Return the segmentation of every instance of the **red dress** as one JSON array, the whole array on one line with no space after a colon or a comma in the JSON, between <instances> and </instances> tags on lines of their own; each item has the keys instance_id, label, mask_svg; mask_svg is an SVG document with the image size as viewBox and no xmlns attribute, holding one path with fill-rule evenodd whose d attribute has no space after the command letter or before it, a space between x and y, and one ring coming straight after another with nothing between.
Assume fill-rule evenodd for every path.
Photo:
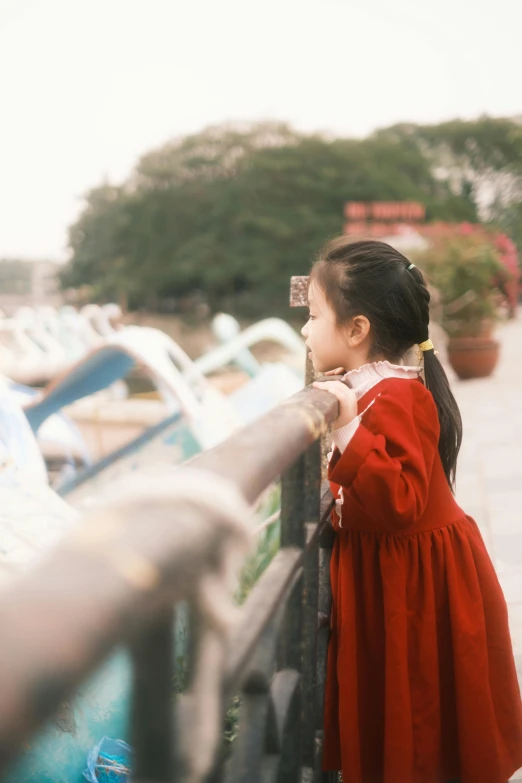
<instances>
[{"instance_id":1,"label":"red dress","mask_svg":"<svg viewBox=\"0 0 522 783\"><path fill-rule=\"evenodd\" d=\"M505 783L522 764L522 708L503 593L476 523L459 508L449 488L438 452L439 424L433 397L420 381L386 377L358 400L362 421L344 452L334 451L328 475L334 497L343 497L341 520L334 511L332 521L337 533L330 566L333 598L325 703L324 770L342 770L344 783L442 783L456 778L462 783Z\"/></svg>"}]
</instances>

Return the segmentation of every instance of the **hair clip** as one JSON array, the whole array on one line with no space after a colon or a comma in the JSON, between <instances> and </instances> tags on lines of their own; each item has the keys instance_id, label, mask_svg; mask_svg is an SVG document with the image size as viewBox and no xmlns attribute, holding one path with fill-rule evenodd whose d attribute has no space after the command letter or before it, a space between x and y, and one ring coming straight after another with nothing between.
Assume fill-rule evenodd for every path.
<instances>
[{"instance_id":1,"label":"hair clip","mask_svg":"<svg viewBox=\"0 0 522 783\"><path fill-rule=\"evenodd\" d=\"M414 269L412 268L416 268L416 265L413 263L412 263L406 268L409 270Z\"/></svg>"}]
</instances>

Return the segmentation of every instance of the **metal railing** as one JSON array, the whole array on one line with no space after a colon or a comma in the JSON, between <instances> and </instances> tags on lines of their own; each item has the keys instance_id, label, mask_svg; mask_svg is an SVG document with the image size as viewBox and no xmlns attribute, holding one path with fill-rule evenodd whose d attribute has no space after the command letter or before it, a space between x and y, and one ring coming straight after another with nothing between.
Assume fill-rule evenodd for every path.
<instances>
[{"instance_id":1,"label":"metal railing","mask_svg":"<svg viewBox=\"0 0 522 783\"><path fill-rule=\"evenodd\" d=\"M201 581L218 572L222 559L234 544L235 528L223 521L223 508L209 513L209 497L201 506L166 491L135 498L130 488L130 498L85 522L41 564L0 597L0 694L0 777L22 750L23 743L39 729L119 645L130 650L134 670L130 740L134 750L134 783L206 781L297 783L330 779L321 772L323 704L330 596L328 566L332 531L325 522L332 504L326 492L321 509L321 465L320 438L337 414L337 401L319 390L306 389L175 473L179 480L196 470L237 489L249 506L275 481L282 479L281 548L245 601L231 632L223 632L224 653L218 653L216 630L201 602ZM190 646L194 658L204 662L214 653L215 676L203 688L195 680L205 669L193 667L185 696L173 700L173 619L176 603L186 601L190 608ZM208 732L219 734L230 700L238 694L241 700L237 736L227 757L216 747L204 772L191 762L210 742ZM194 704L198 689L204 701L204 719Z\"/></svg>"}]
</instances>

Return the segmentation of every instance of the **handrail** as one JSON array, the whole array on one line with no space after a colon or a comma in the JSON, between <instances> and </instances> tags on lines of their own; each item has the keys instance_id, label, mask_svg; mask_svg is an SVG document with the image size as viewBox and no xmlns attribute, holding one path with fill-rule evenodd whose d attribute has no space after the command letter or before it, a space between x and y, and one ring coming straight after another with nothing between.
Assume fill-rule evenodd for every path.
<instances>
[{"instance_id":1,"label":"handrail","mask_svg":"<svg viewBox=\"0 0 522 783\"><path fill-rule=\"evenodd\" d=\"M297 458L325 432L337 414L337 402L320 390L308 388L291 397L251 424L243 428L218 445L194 458L190 464L215 472L218 476L233 481L249 503L253 503L265 488L278 478Z\"/></svg>"},{"instance_id":2,"label":"handrail","mask_svg":"<svg viewBox=\"0 0 522 783\"><path fill-rule=\"evenodd\" d=\"M208 497L200 507L180 498L174 487L169 488L148 480L136 497L130 477L128 498L85 522L47 558L0 597L0 626L3 630L0 655L0 775L20 750L23 741L44 723L116 646L127 645L135 651L134 662L146 673L140 681L151 686L150 659L146 639L162 639L167 646L170 632L157 632L170 626L173 604L183 599L194 600L202 575L215 571L218 553L225 554L235 539L234 528L221 518L219 502L211 514ZM280 632L284 614L275 610L290 601L290 619L283 634L282 663L295 675L282 675L278 680L286 695L276 709L291 708L299 679L301 596L294 590L305 578L317 584L317 575L306 570L306 552L319 541L318 450L313 462L314 480L305 477L307 454L337 415L337 402L324 392L309 387L177 471L178 486L195 471L227 486L234 486L246 504L251 507L265 488L283 475L282 548L242 608L239 625L229 641L228 664L222 674L222 699L229 697L234 689L244 684L248 692L269 688L268 662L275 648L274 633ZM137 749L136 780L146 775L147 741L140 730L149 713L141 690L135 685L135 702L143 706L134 716L134 743ZM317 607L303 605L303 621L312 634L317 626ZM305 499L293 509L288 487ZM313 689L315 680L311 670L305 677L304 688ZM264 634L271 633L269 646L265 649L260 641ZM170 727L165 727L165 748L169 747ZM174 761L166 750L165 769ZM303 729L307 736L315 730L312 723ZM188 702L183 698L179 709L186 710ZM185 779L166 776L156 780ZM201 498L205 499L205 487L201 486ZM309 743L308 760L314 754Z\"/></svg>"}]
</instances>

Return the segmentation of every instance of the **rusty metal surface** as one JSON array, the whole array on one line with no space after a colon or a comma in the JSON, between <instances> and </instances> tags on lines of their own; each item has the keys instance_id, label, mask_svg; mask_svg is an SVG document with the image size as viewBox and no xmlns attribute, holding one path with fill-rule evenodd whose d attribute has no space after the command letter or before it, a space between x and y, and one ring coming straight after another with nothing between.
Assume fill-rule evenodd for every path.
<instances>
[{"instance_id":1,"label":"rusty metal surface","mask_svg":"<svg viewBox=\"0 0 522 783\"><path fill-rule=\"evenodd\" d=\"M213 569L218 551L230 545L213 518L205 518L192 507L150 502L130 504L116 512L101 514L78 531L37 568L0 596L0 621L3 629L0 653L0 775L28 734L34 731L65 702L75 688L109 653L116 645L131 640L148 627L155 617L168 612L173 602L189 596L197 587L198 575Z\"/></svg>"},{"instance_id":2,"label":"rusty metal surface","mask_svg":"<svg viewBox=\"0 0 522 783\"><path fill-rule=\"evenodd\" d=\"M119 644L134 646L136 671L139 681L135 704L140 712L150 685L144 670L158 655L164 679L170 676L163 649L144 650L135 640L155 623L170 615L173 603L196 594L198 576L216 567L216 554L230 546L226 531L216 525L216 520L187 503L179 503L173 496L121 503L116 509L99 514L80 528L50 556L0 597L0 623L3 629L0 655L0 774L28 737L69 698L79 684ZM248 503L253 503L263 490L293 465L292 509L288 505L285 545L250 596L237 635L233 638L226 684L237 684L248 669L249 660L271 615L287 596L298 595L302 569L305 526L305 510L317 518L319 507L317 476L309 487L302 484L308 464L303 454L326 430L337 414L337 402L332 396L318 390L307 389L189 464L234 482ZM137 717L134 725L147 756L155 738L143 736L143 723ZM288 635L288 665L297 664L300 643L290 643ZM169 760L163 733L161 775L169 767ZM145 765L139 771L145 779L149 770ZM313 470L317 470L317 449L313 459ZM296 616L299 639L301 635L301 621ZM165 716L166 701L159 705ZM298 736L292 740L298 748Z\"/></svg>"},{"instance_id":3,"label":"rusty metal surface","mask_svg":"<svg viewBox=\"0 0 522 783\"><path fill-rule=\"evenodd\" d=\"M317 439L326 432L331 422L337 417L338 401L331 395L315 389L307 388L287 400L249 426L228 438L225 442L191 460L190 465L210 471L224 478L234 481L248 502L253 503L267 486L274 481Z\"/></svg>"},{"instance_id":4,"label":"rusty metal surface","mask_svg":"<svg viewBox=\"0 0 522 783\"><path fill-rule=\"evenodd\" d=\"M309 276L294 276L291 278L290 295L290 307L300 307L308 305L308 298Z\"/></svg>"},{"instance_id":5,"label":"rusty metal surface","mask_svg":"<svg viewBox=\"0 0 522 783\"><path fill-rule=\"evenodd\" d=\"M326 480L321 483L320 510L320 519L322 523L328 520L335 504L335 500L331 492L329 482Z\"/></svg>"},{"instance_id":6,"label":"rusty metal surface","mask_svg":"<svg viewBox=\"0 0 522 783\"><path fill-rule=\"evenodd\" d=\"M152 780L158 783L173 783L173 764L176 741L174 734L172 699L173 661L173 613L169 612L144 630L140 636L131 646L134 675L131 716L132 724L131 744L134 751L132 776L137 780Z\"/></svg>"},{"instance_id":7,"label":"rusty metal surface","mask_svg":"<svg viewBox=\"0 0 522 783\"><path fill-rule=\"evenodd\" d=\"M303 693L301 718L303 737L303 764L311 769L314 765L315 724L316 720L315 710L310 706L315 704L317 656L315 640L317 632L318 592L318 542L320 526L321 474L321 456L320 441L316 441L307 451L304 457L305 466L304 497L304 513L307 538L304 565L304 578L302 602L303 625L302 630L302 687Z\"/></svg>"},{"instance_id":8,"label":"rusty metal surface","mask_svg":"<svg viewBox=\"0 0 522 783\"><path fill-rule=\"evenodd\" d=\"M241 611L241 619L230 640L229 647L230 651L225 679L225 692L230 694L247 672L250 659L263 629L268 619L275 614L281 603L291 591L301 572L303 552L296 548L287 548L279 551L252 591L247 602Z\"/></svg>"}]
</instances>

